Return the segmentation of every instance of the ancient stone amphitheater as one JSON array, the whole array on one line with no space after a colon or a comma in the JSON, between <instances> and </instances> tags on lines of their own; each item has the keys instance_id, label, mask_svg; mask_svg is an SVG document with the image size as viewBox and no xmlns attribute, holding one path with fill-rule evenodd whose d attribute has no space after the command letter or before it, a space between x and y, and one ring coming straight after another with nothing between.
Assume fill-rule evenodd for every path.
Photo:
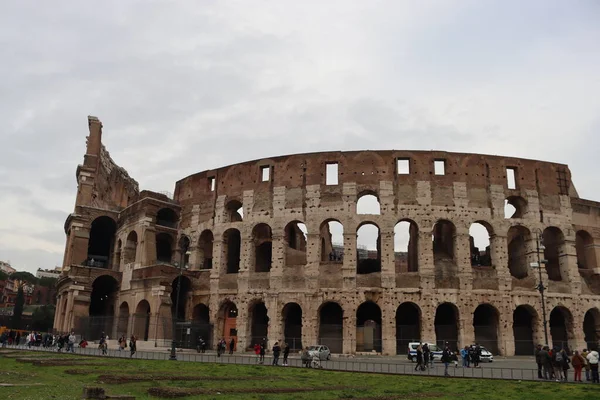
<instances>
[{"instance_id":1,"label":"ancient stone amphitheater","mask_svg":"<svg viewBox=\"0 0 600 400\"><path fill-rule=\"evenodd\" d=\"M233 339L239 352L259 341L286 340L295 350L303 345L325 344L338 353L380 352L384 354L405 354L409 341L448 342L454 347L480 342L498 355L531 354L534 343L546 343L544 321L546 315L548 344L578 348L598 346L600 325L600 203L578 198L567 165L516 158L435 151L369 151L313 153L267 158L197 173L177 181L174 195L139 190L137 182L113 162L101 142L102 125L96 117L88 117L90 132L83 164L77 168L78 188L75 209L64 224L67 240L54 327L61 332L73 328L93 339L104 331L112 337L134 334L152 346L166 346L175 333L179 346L195 346L199 337L213 343L220 338ZM539 290L540 279L545 288L543 302Z\"/></svg>"}]
</instances>

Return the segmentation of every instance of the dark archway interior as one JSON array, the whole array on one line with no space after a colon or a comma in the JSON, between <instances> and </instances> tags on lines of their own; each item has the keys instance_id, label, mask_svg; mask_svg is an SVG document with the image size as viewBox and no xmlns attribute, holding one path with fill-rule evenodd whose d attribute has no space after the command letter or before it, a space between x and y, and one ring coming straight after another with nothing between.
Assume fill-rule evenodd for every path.
<instances>
[{"instance_id":1,"label":"dark archway interior","mask_svg":"<svg viewBox=\"0 0 600 400\"><path fill-rule=\"evenodd\" d=\"M507 235L508 249L508 266L512 276L518 279L522 279L528 277L528 265L526 257L527 253L526 246L526 241L530 240L530 235L528 230L522 227L513 226L509 230Z\"/></svg>"},{"instance_id":2,"label":"dark archway interior","mask_svg":"<svg viewBox=\"0 0 600 400\"><path fill-rule=\"evenodd\" d=\"M173 241L171 236L165 233L160 233L156 235L156 247L157 261L167 263L172 263L172 245Z\"/></svg>"},{"instance_id":3,"label":"dark archway interior","mask_svg":"<svg viewBox=\"0 0 600 400\"><path fill-rule=\"evenodd\" d=\"M173 280L172 285L171 299L172 303L171 308L172 315L179 321L184 321L186 316L185 312L187 304L188 293L191 289L192 285L190 279L185 276L179 276ZM180 285L179 290L179 298L177 302L178 287L178 283Z\"/></svg>"},{"instance_id":4,"label":"dark archway interior","mask_svg":"<svg viewBox=\"0 0 600 400\"><path fill-rule=\"evenodd\" d=\"M229 218L229 222L239 222L243 220L243 217L239 210L243 207L242 203L236 200L231 200L233 201L228 202L226 208L226 214Z\"/></svg>"},{"instance_id":5,"label":"dark archway interior","mask_svg":"<svg viewBox=\"0 0 600 400\"><path fill-rule=\"evenodd\" d=\"M289 303L283 308L284 332L285 342L289 345L291 350L300 350L303 348L301 340L302 334L302 309L297 303Z\"/></svg>"},{"instance_id":6,"label":"dark archway interior","mask_svg":"<svg viewBox=\"0 0 600 400\"><path fill-rule=\"evenodd\" d=\"M434 321L437 346L444 346L447 342L451 350L457 350L458 336L458 312L455 306L449 303L443 303L437 307Z\"/></svg>"},{"instance_id":7,"label":"dark archway interior","mask_svg":"<svg viewBox=\"0 0 600 400\"><path fill-rule=\"evenodd\" d=\"M525 355L529 356L533 354L534 350L533 327L532 323L536 316L525 306L518 306L513 313L513 332L515 344L515 355Z\"/></svg>"},{"instance_id":8,"label":"dark archway interior","mask_svg":"<svg viewBox=\"0 0 600 400\"><path fill-rule=\"evenodd\" d=\"M177 228L177 224L178 218L177 213L173 210L168 208L164 208L159 210L157 214L156 224L162 226L173 228Z\"/></svg>"},{"instance_id":9,"label":"dark archway interior","mask_svg":"<svg viewBox=\"0 0 600 400\"><path fill-rule=\"evenodd\" d=\"M134 317L134 334L138 339L146 341L148 340L150 328L150 311L151 311L149 303L145 300L143 300L138 303Z\"/></svg>"},{"instance_id":10,"label":"dark archway interior","mask_svg":"<svg viewBox=\"0 0 600 400\"><path fill-rule=\"evenodd\" d=\"M403 303L398 308L396 312L396 354L407 354L408 348L408 344L411 342L420 342L421 338L420 328L420 312L418 307L412 303Z\"/></svg>"},{"instance_id":11,"label":"dark archway interior","mask_svg":"<svg viewBox=\"0 0 600 400\"><path fill-rule=\"evenodd\" d=\"M221 339L221 338L225 339L228 344L233 337L237 347L237 321L238 311L237 307L233 302L227 301L220 307L218 316L219 320L218 323L221 330L220 335L222 336L214 338L215 341Z\"/></svg>"},{"instance_id":12,"label":"dark archway interior","mask_svg":"<svg viewBox=\"0 0 600 400\"><path fill-rule=\"evenodd\" d=\"M527 202L522 197L516 196L509 196L505 201L506 205L511 205L514 209L512 215L506 215L505 213L505 218L523 218L527 211Z\"/></svg>"},{"instance_id":13,"label":"dark archway interior","mask_svg":"<svg viewBox=\"0 0 600 400\"><path fill-rule=\"evenodd\" d=\"M118 283L112 276L104 275L97 278L93 283L92 287L91 300L89 308L89 316L99 316L112 317L114 314L114 309L116 297L119 287Z\"/></svg>"},{"instance_id":14,"label":"dark archway interior","mask_svg":"<svg viewBox=\"0 0 600 400\"><path fill-rule=\"evenodd\" d=\"M227 273L238 273L239 271L240 258L241 246L241 239L240 232L236 229L231 229L226 231L224 240L226 248L227 260Z\"/></svg>"},{"instance_id":15,"label":"dark archway interior","mask_svg":"<svg viewBox=\"0 0 600 400\"><path fill-rule=\"evenodd\" d=\"M251 316L251 337L250 344L251 346L256 343L262 343L266 341L268 334L268 330L269 318L267 314L267 309L264 303L261 302L254 305L254 307L250 310Z\"/></svg>"},{"instance_id":16,"label":"dark archway interior","mask_svg":"<svg viewBox=\"0 0 600 400\"><path fill-rule=\"evenodd\" d=\"M213 244L214 238L212 233L210 230L206 230L201 233L199 240L200 259L202 263L199 269L212 269L213 257Z\"/></svg>"},{"instance_id":17,"label":"dark archway interior","mask_svg":"<svg viewBox=\"0 0 600 400\"><path fill-rule=\"evenodd\" d=\"M205 341L207 345L212 343L212 326L210 323L210 315L209 308L203 304L199 304L194 307L193 312L193 321L191 327L191 339L196 348L200 343L200 338Z\"/></svg>"},{"instance_id":18,"label":"dark archway interior","mask_svg":"<svg viewBox=\"0 0 600 400\"><path fill-rule=\"evenodd\" d=\"M376 232L376 236L375 243L371 243L367 244L366 248L359 248L357 245L357 274L366 274L378 272L381 272L381 237L379 228L373 224L363 224L357 231L357 240L363 235L369 237L374 232Z\"/></svg>"},{"instance_id":19,"label":"dark archway interior","mask_svg":"<svg viewBox=\"0 0 600 400\"><path fill-rule=\"evenodd\" d=\"M596 310L590 310L585 313L583 326L585 339L586 344L588 349L598 350L599 346L600 334L600 313Z\"/></svg>"},{"instance_id":20,"label":"dark archway interior","mask_svg":"<svg viewBox=\"0 0 600 400\"><path fill-rule=\"evenodd\" d=\"M435 258L454 260L454 245L455 227L451 222L443 220L436 223L434 227L433 238L433 250Z\"/></svg>"},{"instance_id":21,"label":"dark archway interior","mask_svg":"<svg viewBox=\"0 0 600 400\"><path fill-rule=\"evenodd\" d=\"M550 314L550 321L549 319L551 337L553 347L559 349L563 347L566 349L568 348L568 340L567 321L564 314L567 312L559 307L555 307Z\"/></svg>"},{"instance_id":22,"label":"dark archway interior","mask_svg":"<svg viewBox=\"0 0 600 400\"><path fill-rule=\"evenodd\" d=\"M365 302L358 307L356 316L357 334L356 351L360 351L369 352L373 351L382 352L381 323L382 325L381 310L378 305L372 302Z\"/></svg>"},{"instance_id":23,"label":"dark archway interior","mask_svg":"<svg viewBox=\"0 0 600 400\"><path fill-rule=\"evenodd\" d=\"M328 346L332 353L342 353L343 345L343 310L337 303L329 302L322 306L319 312L319 344Z\"/></svg>"},{"instance_id":24,"label":"dark archway interior","mask_svg":"<svg viewBox=\"0 0 600 400\"><path fill-rule=\"evenodd\" d=\"M117 327L117 336L119 337L123 335L127 336L128 334L129 311L129 307L127 303L123 302L119 307L119 311Z\"/></svg>"},{"instance_id":25,"label":"dark archway interior","mask_svg":"<svg viewBox=\"0 0 600 400\"><path fill-rule=\"evenodd\" d=\"M552 227L544 229L543 236L543 245L545 246L544 257L547 260L546 269L549 279L555 281L560 281L562 280L560 268L560 262L559 258L560 254L560 250L564 242L564 238L562 233L558 228Z\"/></svg>"},{"instance_id":26,"label":"dark archway interior","mask_svg":"<svg viewBox=\"0 0 600 400\"><path fill-rule=\"evenodd\" d=\"M137 252L138 238L137 234L134 230L128 234L125 246L124 263L127 264L135 262Z\"/></svg>"},{"instance_id":27,"label":"dark archway interior","mask_svg":"<svg viewBox=\"0 0 600 400\"><path fill-rule=\"evenodd\" d=\"M253 230L253 239L255 247L255 272L270 272L272 261L272 239L271 228L265 224L258 224Z\"/></svg>"},{"instance_id":28,"label":"dark archway interior","mask_svg":"<svg viewBox=\"0 0 600 400\"><path fill-rule=\"evenodd\" d=\"M484 347L495 355L499 354L498 342L499 316L497 310L491 306L486 304L484 304L477 307L474 313L473 322L475 337L475 342Z\"/></svg>"},{"instance_id":29,"label":"dark archway interior","mask_svg":"<svg viewBox=\"0 0 600 400\"><path fill-rule=\"evenodd\" d=\"M481 248L476 245L476 241L475 237L471 236L469 237L470 249L470 257L472 266L481 266L488 267L492 266L491 248L491 244L488 244L485 248ZM479 222L474 223L470 226L480 232L483 232L484 228L487 233L487 241L491 241L491 236L490 229L487 224L483 224Z\"/></svg>"},{"instance_id":30,"label":"dark archway interior","mask_svg":"<svg viewBox=\"0 0 600 400\"><path fill-rule=\"evenodd\" d=\"M109 268L111 263L111 258L115 240L115 235L117 226L114 220L105 216L97 218L92 222L91 227L86 263L90 266L100 268Z\"/></svg>"},{"instance_id":31,"label":"dark archway interior","mask_svg":"<svg viewBox=\"0 0 600 400\"><path fill-rule=\"evenodd\" d=\"M195 323L202 324L209 324L210 322L210 314L209 309L206 305L202 304L199 304L194 307L193 312L193 320Z\"/></svg>"},{"instance_id":32,"label":"dark archway interior","mask_svg":"<svg viewBox=\"0 0 600 400\"><path fill-rule=\"evenodd\" d=\"M190 250L190 241L189 237L185 236L182 236L179 242L180 259L179 261L180 265L189 268Z\"/></svg>"}]
</instances>

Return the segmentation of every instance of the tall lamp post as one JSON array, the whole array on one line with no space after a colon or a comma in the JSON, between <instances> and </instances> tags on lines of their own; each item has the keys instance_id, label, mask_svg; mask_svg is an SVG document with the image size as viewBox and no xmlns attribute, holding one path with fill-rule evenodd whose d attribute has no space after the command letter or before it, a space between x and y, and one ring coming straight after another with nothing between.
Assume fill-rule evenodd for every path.
<instances>
[{"instance_id":1,"label":"tall lamp post","mask_svg":"<svg viewBox=\"0 0 600 400\"><path fill-rule=\"evenodd\" d=\"M540 249L541 251L545 250L545 246L541 243L540 232L539 228L536 232L536 248L537 262L529 264L532 268L537 268L539 276L539 282L536 286L536 289L540 292L543 322L545 344L549 345L548 337L547 324L547 320L545 302L545 298L544 293L546 288L543 283L542 270L541 264L547 264L547 260L543 259L540 259Z\"/></svg>"},{"instance_id":2,"label":"tall lamp post","mask_svg":"<svg viewBox=\"0 0 600 400\"><path fill-rule=\"evenodd\" d=\"M176 304L174 312L172 318L172 336L171 351L169 360L177 361L176 348L176 326L178 313L180 292L181 284L181 280L184 269L187 269L187 265L183 262L180 264L175 262L175 266L179 268L179 274L177 284ZM190 254L187 251L186 254Z\"/></svg>"}]
</instances>

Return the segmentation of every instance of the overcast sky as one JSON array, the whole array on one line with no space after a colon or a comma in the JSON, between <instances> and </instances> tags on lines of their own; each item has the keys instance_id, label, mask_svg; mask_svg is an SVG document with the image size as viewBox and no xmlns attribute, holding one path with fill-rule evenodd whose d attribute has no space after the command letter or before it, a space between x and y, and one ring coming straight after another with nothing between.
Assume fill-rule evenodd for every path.
<instances>
[{"instance_id":1,"label":"overcast sky","mask_svg":"<svg viewBox=\"0 0 600 400\"><path fill-rule=\"evenodd\" d=\"M75 169L83 160L88 115L98 116L104 125L104 142L114 159L146 189L172 192L176 180L198 171L252 159L298 152L368 149L431 149L498 154L568 163L581 198L600 200L599 160L600 136L600 2L594 0L460 1L282 1L52 1L3 0L0 9L0 260L10 260L15 268L32 271L61 264L65 241L63 224L74 205L76 189Z\"/></svg>"}]
</instances>

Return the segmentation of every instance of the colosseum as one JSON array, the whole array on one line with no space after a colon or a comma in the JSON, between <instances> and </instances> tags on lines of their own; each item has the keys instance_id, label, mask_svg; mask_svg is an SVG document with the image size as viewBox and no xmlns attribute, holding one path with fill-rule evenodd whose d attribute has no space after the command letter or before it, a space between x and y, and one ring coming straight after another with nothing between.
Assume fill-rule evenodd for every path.
<instances>
[{"instance_id":1,"label":"colosseum","mask_svg":"<svg viewBox=\"0 0 600 400\"><path fill-rule=\"evenodd\" d=\"M244 351L258 341L286 340L294 350L306 345L325 344L335 353L403 354L411 341L447 342L456 347L478 342L500 355L531 354L534 344L541 343L572 348L598 347L600 330L600 203L579 198L567 165L517 158L435 151L395 150L309 153L267 158L196 173L176 182L173 195L142 190L124 169L115 164L102 144L102 124L96 117L88 117L89 133L84 161L76 170L78 187L74 211L65 221L66 245L54 326L59 332L74 329L94 340L103 330L111 337L136 334L142 346L167 346L175 335L178 345L194 347L200 337L212 344L219 339L234 340L237 351Z\"/></svg>"}]
</instances>

